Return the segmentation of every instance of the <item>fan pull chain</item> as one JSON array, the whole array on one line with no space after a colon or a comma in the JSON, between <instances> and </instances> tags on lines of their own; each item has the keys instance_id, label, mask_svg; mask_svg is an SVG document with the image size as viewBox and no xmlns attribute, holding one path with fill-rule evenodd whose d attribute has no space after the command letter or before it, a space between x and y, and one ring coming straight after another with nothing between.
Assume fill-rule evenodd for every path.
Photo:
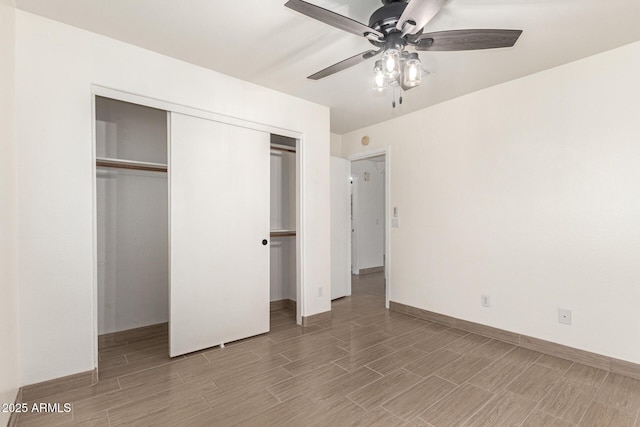
<instances>
[{"instance_id":1,"label":"fan pull chain","mask_svg":"<svg viewBox=\"0 0 640 427\"><path fill-rule=\"evenodd\" d=\"M396 106L395 99L395 87L393 87L392 90L392 108L396 109L395 108Z\"/></svg>"},{"instance_id":2,"label":"fan pull chain","mask_svg":"<svg viewBox=\"0 0 640 427\"><path fill-rule=\"evenodd\" d=\"M392 108L396 109L396 87L393 87L392 98ZM398 104L401 105L402 105L403 101L403 99L402 95L400 95L398 100Z\"/></svg>"},{"instance_id":3,"label":"fan pull chain","mask_svg":"<svg viewBox=\"0 0 640 427\"><path fill-rule=\"evenodd\" d=\"M396 109L396 100L395 102L396 96L396 88L397 87L393 86L392 97L392 108Z\"/></svg>"}]
</instances>

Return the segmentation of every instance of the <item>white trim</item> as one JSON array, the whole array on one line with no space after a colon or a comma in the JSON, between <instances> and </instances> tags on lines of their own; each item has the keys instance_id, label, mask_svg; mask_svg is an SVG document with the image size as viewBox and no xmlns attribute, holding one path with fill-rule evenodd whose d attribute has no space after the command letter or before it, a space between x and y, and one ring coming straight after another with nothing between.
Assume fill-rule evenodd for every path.
<instances>
[{"instance_id":1,"label":"white trim","mask_svg":"<svg viewBox=\"0 0 640 427\"><path fill-rule=\"evenodd\" d=\"M351 246L351 274L359 275L358 250L358 219L359 211L358 207L359 203L359 177L352 177L351 190L351 222L350 226L351 230L350 236ZM351 161L350 166L351 168Z\"/></svg>"},{"instance_id":2,"label":"white trim","mask_svg":"<svg viewBox=\"0 0 640 427\"><path fill-rule=\"evenodd\" d=\"M171 325L171 279L172 275L171 268L171 257L172 253L171 248L171 206L171 184L172 180L171 167L172 132L172 115L170 111L166 111L166 121L167 127L166 131L167 139L167 144L166 148L167 152L167 206L167 236L168 240L167 245L167 280L167 301L168 325ZM170 352L171 346L171 333L168 331L168 347Z\"/></svg>"},{"instance_id":3,"label":"white trim","mask_svg":"<svg viewBox=\"0 0 640 427\"><path fill-rule=\"evenodd\" d=\"M98 365L99 358L98 345L98 271L97 248L98 244L97 233L97 179L96 156L96 98L92 93L91 98L92 109L91 110L91 127L92 139L91 150L92 190L92 272L93 314L92 318L93 326L93 337L94 341L93 350L93 367L99 376Z\"/></svg>"},{"instance_id":4,"label":"white trim","mask_svg":"<svg viewBox=\"0 0 640 427\"><path fill-rule=\"evenodd\" d=\"M390 150L390 147L384 147L382 148L378 148L363 152L355 153L346 157L346 159L352 162L354 161L367 159L384 155L387 156Z\"/></svg>"},{"instance_id":5,"label":"white trim","mask_svg":"<svg viewBox=\"0 0 640 427\"><path fill-rule=\"evenodd\" d=\"M296 238L296 323L301 326L303 317L306 313L306 294L304 285L304 267L303 263L304 257L304 229L303 224L305 224L304 207L302 201L304 198L304 187L302 184L304 180L304 169L302 159L302 139L298 138L296 142Z\"/></svg>"},{"instance_id":6,"label":"white trim","mask_svg":"<svg viewBox=\"0 0 640 427\"><path fill-rule=\"evenodd\" d=\"M391 209L391 148L387 146L385 147L377 148L353 154L346 157L350 162L361 160L384 155L385 157L385 244L385 253L384 260L386 289L385 290L385 307L389 309L390 291L392 285L390 277L391 265L391 254L390 235L392 214Z\"/></svg>"},{"instance_id":7,"label":"white trim","mask_svg":"<svg viewBox=\"0 0 640 427\"><path fill-rule=\"evenodd\" d=\"M256 122L249 121L201 109L191 107L162 100L139 95L93 84L91 88L93 95L104 97L149 107L171 112L179 113L223 123L279 135L297 139L301 138L301 133L294 131Z\"/></svg>"}]
</instances>

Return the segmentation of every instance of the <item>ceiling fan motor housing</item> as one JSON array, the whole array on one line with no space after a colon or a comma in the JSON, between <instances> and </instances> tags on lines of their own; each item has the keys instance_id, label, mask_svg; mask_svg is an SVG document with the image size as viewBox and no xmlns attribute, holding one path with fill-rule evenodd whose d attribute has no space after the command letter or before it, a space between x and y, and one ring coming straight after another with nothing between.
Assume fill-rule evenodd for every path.
<instances>
[{"instance_id":1,"label":"ceiling fan motor housing","mask_svg":"<svg viewBox=\"0 0 640 427\"><path fill-rule=\"evenodd\" d=\"M407 3L403 1L393 1L385 4L374 12L369 19L369 27L370 27L386 35L392 32L398 31L396 25L405 9L407 7Z\"/></svg>"}]
</instances>

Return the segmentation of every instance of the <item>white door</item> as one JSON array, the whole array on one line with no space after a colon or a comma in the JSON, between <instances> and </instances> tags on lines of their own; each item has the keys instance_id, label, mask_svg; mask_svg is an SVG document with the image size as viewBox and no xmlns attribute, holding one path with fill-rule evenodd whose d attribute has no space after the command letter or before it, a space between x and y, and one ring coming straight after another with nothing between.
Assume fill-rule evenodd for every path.
<instances>
[{"instance_id":1,"label":"white door","mask_svg":"<svg viewBox=\"0 0 640 427\"><path fill-rule=\"evenodd\" d=\"M169 174L170 182L170 353L172 357L267 332L269 328L269 178L269 151L270 135L266 133L171 112Z\"/></svg>"},{"instance_id":2,"label":"white door","mask_svg":"<svg viewBox=\"0 0 640 427\"><path fill-rule=\"evenodd\" d=\"M351 209L350 161L332 156L330 162L331 172L331 285L331 299L340 298L351 294Z\"/></svg>"}]
</instances>

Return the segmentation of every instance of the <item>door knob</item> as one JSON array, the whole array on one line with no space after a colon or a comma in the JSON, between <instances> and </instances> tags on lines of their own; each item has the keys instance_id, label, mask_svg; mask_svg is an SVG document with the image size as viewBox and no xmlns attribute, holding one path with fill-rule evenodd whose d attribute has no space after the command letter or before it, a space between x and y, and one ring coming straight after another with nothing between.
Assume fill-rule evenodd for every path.
<instances>
[{"instance_id":1,"label":"door knob","mask_svg":"<svg viewBox=\"0 0 640 427\"><path fill-rule=\"evenodd\" d=\"M267 245L268 242L267 239L263 239L262 242L263 245Z\"/></svg>"}]
</instances>

